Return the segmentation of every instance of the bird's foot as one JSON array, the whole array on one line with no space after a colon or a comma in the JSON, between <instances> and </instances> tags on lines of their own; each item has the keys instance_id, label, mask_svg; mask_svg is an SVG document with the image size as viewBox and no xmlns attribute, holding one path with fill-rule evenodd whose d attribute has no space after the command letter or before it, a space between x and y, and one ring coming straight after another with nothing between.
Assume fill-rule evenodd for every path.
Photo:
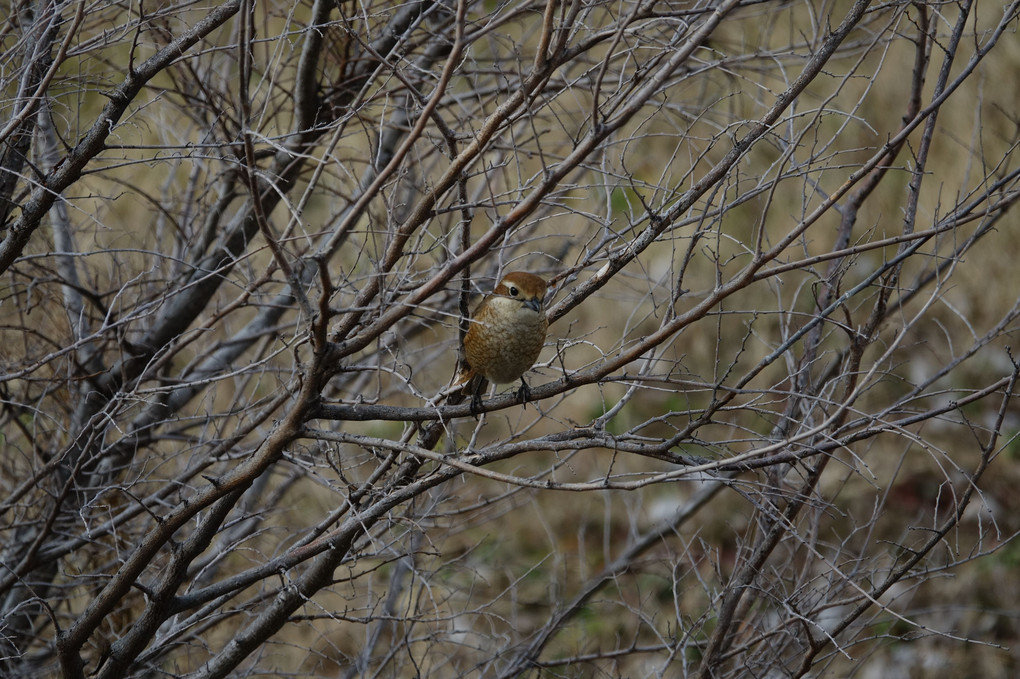
<instances>
[{"instance_id":1,"label":"bird's foot","mask_svg":"<svg viewBox=\"0 0 1020 679\"><path fill-rule=\"evenodd\" d=\"M519 401L522 405L527 403L531 397L531 391L529 386L522 377L521 381L521 385L517 392L517 397Z\"/></svg>"}]
</instances>

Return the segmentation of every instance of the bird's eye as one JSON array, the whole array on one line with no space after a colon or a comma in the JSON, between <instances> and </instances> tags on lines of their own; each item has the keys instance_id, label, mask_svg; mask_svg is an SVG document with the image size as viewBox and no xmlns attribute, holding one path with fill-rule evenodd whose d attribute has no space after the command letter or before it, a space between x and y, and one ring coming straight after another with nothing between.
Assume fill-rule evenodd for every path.
<instances>
[{"instance_id":1,"label":"bird's eye","mask_svg":"<svg viewBox=\"0 0 1020 679\"><path fill-rule=\"evenodd\" d=\"M518 296L519 292L518 288L514 286L510 286L509 290L509 294L514 297Z\"/></svg>"}]
</instances>

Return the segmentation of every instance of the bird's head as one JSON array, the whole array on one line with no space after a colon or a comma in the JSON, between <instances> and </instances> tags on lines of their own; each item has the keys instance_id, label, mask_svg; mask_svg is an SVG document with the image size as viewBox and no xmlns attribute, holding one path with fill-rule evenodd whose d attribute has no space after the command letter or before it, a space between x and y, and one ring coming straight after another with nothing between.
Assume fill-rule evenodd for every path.
<instances>
[{"instance_id":1,"label":"bird's head","mask_svg":"<svg viewBox=\"0 0 1020 679\"><path fill-rule=\"evenodd\" d=\"M515 271L506 274L495 288L492 294L518 301L531 310L541 313L544 299L547 289L547 284L542 278L526 272Z\"/></svg>"}]
</instances>

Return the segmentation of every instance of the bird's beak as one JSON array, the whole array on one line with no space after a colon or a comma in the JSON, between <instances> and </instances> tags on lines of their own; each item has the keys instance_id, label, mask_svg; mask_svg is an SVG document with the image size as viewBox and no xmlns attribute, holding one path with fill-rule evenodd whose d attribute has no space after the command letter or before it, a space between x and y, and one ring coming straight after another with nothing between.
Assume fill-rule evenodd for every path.
<instances>
[{"instance_id":1,"label":"bird's beak","mask_svg":"<svg viewBox=\"0 0 1020 679\"><path fill-rule=\"evenodd\" d=\"M529 299L524 302L524 306L538 313L542 311L542 298L534 297Z\"/></svg>"}]
</instances>

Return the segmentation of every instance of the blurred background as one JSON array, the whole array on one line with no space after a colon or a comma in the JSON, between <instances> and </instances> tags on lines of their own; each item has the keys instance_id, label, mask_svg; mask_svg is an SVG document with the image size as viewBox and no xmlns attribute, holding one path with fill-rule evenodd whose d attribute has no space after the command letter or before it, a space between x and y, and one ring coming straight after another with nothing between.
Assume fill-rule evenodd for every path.
<instances>
[{"instance_id":1,"label":"blurred background","mask_svg":"<svg viewBox=\"0 0 1020 679\"><path fill-rule=\"evenodd\" d=\"M1014 677L1020 667L1018 324L1020 280L1015 271L1020 128L1018 2L687 1L683 2L345 2L341 0L123 3L19 0L0 13L0 443L0 666L5 676L104 677L788 677ZM527 378L534 400L518 404L514 384L494 390L479 415L439 397L455 374L465 315L510 270L528 270L549 280L547 345Z\"/></svg>"}]
</instances>

